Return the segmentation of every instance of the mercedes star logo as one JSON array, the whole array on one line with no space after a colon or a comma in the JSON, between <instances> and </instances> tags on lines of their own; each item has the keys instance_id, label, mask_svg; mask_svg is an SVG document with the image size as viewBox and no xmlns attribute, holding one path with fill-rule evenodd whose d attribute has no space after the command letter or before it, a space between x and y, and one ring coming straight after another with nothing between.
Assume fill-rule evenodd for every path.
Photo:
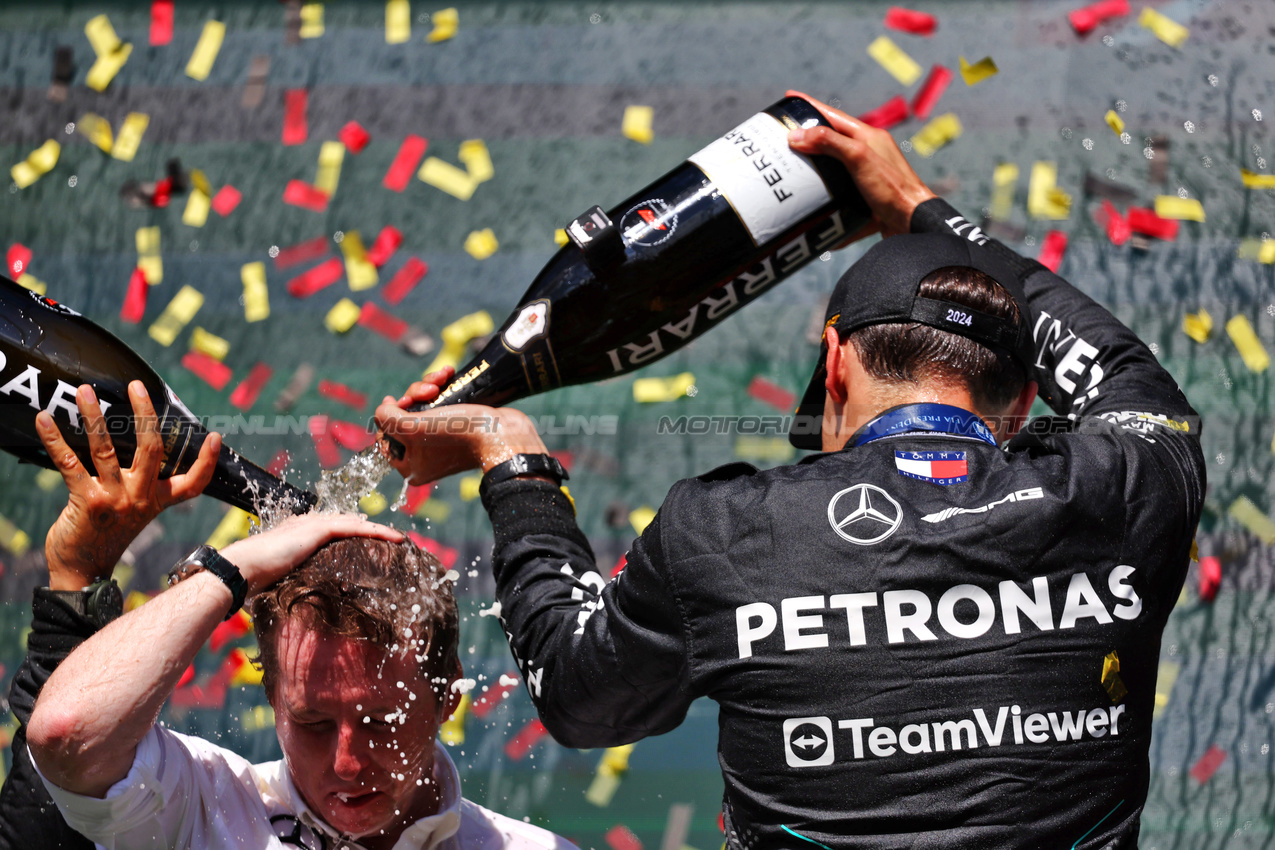
<instances>
[{"instance_id":1,"label":"mercedes star logo","mask_svg":"<svg viewBox=\"0 0 1275 850\"><path fill-rule=\"evenodd\" d=\"M835 493L828 506L828 519L834 531L843 538L858 545L871 545L881 542L893 534L900 525L903 513L899 503L881 488L868 484L858 484ZM839 504L843 505L841 512L837 510Z\"/></svg>"}]
</instances>

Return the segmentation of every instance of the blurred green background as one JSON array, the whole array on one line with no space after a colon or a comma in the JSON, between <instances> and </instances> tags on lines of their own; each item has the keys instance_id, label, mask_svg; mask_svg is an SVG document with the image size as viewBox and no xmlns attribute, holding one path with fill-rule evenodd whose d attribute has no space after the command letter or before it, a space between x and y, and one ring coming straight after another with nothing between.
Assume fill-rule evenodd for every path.
<instances>
[{"instance_id":1,"label":"blurred green background","mask_svg":"<svg viewBox=\"0 0 1275 850\"><path fill-rule=\"evenodd\" d=\"M429 43L436 5L412 2L410 41L386 44L384 3L326 2L322 35L290 43L287 3L178 3L172 43L149 46L149 3L6 3L0 13L0 161L14 165L50 137L62 143L60 162L31 187L0 186L0 249L20 242L34 253L28 270L59 299L111 329L152 363L200 416L235 416L228 394L258 361L275 371L251 413L274 425L274 400L299 365L375 398L400 391L430 363L359 326L340 336L324 329L323 316L341 298L373 302L433 335L462 315L486 309L499 324L555 248L553 232L591 205L614 206L792 86L858 114L921 85L902 86L865 53L868 43L885 33L924 67L992 56L1001 73L972 87L957 76L934 112L957 114L965 132L929 159L907 154L920 174L974 221L988 214L995 165L1014 162L1021 170L1011 215L996 231L1014 248L1034 257L1047 230L1061 229L1071 240L1059 272L1126 321L1156 352L1204 417L1209 490L1199 549L1223 560L1223 588L1212 605L1199 601L1195 567L1165 635L1151 793L1143 823L1143 848L1269 847L1275 825L1275 652L1271 635L1273 550L1227 514L1240 495L1269 515L1274 501L1270 372L1251 373L1221 327L1234 314L1247 317L1267 347L1275 347L1275 267L1241 255L1241 245L1275 229L1275 190L1244 190L1239 169L1268 173L1275 102L1275 6L1265 2L1133 2L1133 13L1078 37L1065 18L1080 2L956 2L914 4L940 20L932 38L885 30L886 2L461 3L455 37ZM672 482L739 458L770 466L794 457L783 438L657 434L661 416L778 414L745 390L756 376L798 393L817 353L806 331L838 276L865 248L859 244L809 266L715 331L636 377L695 373L696 395L661 404L634 403L631 377L557 391L519 406L560 427L570 417L614 417L615 433L546 433L551 449L572 453L572 494L605 572L633 539L628 511L658 504ZM484 718L469 717L454 753L468 798L514 817L528 817L588 847L604 847L606 830L625 824L648 848L662 844L672 804L695 806L686 845L705 850L721 845L714 705L701 700L678 731L639 743L611 804L597 807L584 798L602 755L540 742L525 759L509 759L503 746L536 715L521 687ZM481 508L453 478L440 483L419 516L383 515L456 550L462 600L462 661L486 685L515 669L495 620L476 613L491 603L490 528ZM27 553L0 552L0 656L6 685L23 657L31 588L47 581L39 544L66 499L62 484L43 490L35 469L0 456L0 513L36 541ZM368 245L385 224L401 229L405 243L380 273L381 287L352 293L344 280L303 301L286 294L286 281L322 260L280 270L269 251L323 236L334 258L337 234L357 229ZM1141 207L1163 193L1202 200L1208 220L1184 224L1176 241L1114 247L1092 217L1102 198L1084 191L1086 174L1125 185ZM461 140L484 139L496 173L464 202L414 178L400 195L380 183L406 133L428 137L430 154L456 164ZM244 193L238 209L197 228L183 224L184 194L164 209L128 207L119 194L126 180L156 181L172 158ZM231 687L222 707L165 710L164 720L263 760L279 754L258 687ZM127 572L130 590L155 591L161 572L218 526L224 506L204 499L161 516L162 535ZM287 181L314 179L320 145L353 119L372 135L366 150L344 158L339 187L323 214L281 203ZM122 324L118 314L136 258L135 231L159 226L164 270L141 324ZM311 482L320 470L308 433L227 432L228 443L264 465L282 448L292 453L291 481ZM91 110L118 128L128 112L148 113L151 122L131 163L110 158L70 126ZM134 53L103 94L83 85L94 56L83 26L103 12ZM228 340L233 380L217 392L179 364L195 325ZM1056 162L1059 186L1074 198L1067 220L1037 221L1026 214L1027 175L1036 160ZM183 284L199 289L208 300L172 347L161 347L145 331ZM254 260L266 263L271 317L245 323L239 267ZM205 82L183 74L205 20L224 21L227 37ZM412 255L429 264L429 274L399 306L386 305L379 290ZM285 89L309 91L307 142L281 145ZM289 413L364 422L369 414L322 398L313 383ZM1192 34L1178 49L1164 44L1136 21L1147 5L1188 26ZM76 69L65 103L47 96L57 46L73 48ZM641 145L620 133L628 104L653 106L653 142ZM256 108L242 105L253 57L269 57L264 96ZM1213 337L1199 345L1181 331L1183 314L1204 308L1214 317ZM500 250L480 262L462 250L469 232L493 229ZM1187 772L1215 744L1227 753L1220 770L1203 784ZM197 683L221 668L229 648L200 653ZM1103 121L1110 108L1127 124L1124 142ZM905 141L922 126L912 119L892 131ZM381 490L393 502L402 482L387 480Z\"/></svg>"}]
</instances>

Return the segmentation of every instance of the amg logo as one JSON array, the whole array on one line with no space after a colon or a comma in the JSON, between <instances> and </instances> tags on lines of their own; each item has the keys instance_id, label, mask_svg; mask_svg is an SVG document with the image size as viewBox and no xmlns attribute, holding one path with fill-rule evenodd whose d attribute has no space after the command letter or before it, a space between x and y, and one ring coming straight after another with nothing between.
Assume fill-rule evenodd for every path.
<instances>
[{"instance_id":1,"label":"amg logo","mask_svg":"<svg viewBox=\"0 0 1275 850\"><path fill-rule=\"evenodd\" d=\"M998 500L977 508L950 507L938 512L922 516L922 520L931 523L940 523L960 514L972 514L985 513L1002 504L1040 499L1044 498L1042 488L1036 487L1013 492Z\"/></svg>"}]
</instances>

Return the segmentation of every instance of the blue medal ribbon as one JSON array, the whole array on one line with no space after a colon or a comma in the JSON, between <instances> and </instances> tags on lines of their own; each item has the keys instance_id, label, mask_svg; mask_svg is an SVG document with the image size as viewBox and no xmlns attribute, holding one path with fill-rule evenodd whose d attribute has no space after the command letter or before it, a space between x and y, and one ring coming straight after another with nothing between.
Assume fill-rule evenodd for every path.
<instances>
[{"instance_id":1,"label":"blue medal ribbon","mask_svg":"<svg viewBox=\"0 0 1275 850\"><path fill-rule=\"evenodd\" d=\"M848 443L852 447L857 447L885 437L916 431L943 433L980 439L997 447L995 436L975 413L951 405L932 403L914 403L889 409L867 423L854 434Z\"/></svg>"}]
</instances>

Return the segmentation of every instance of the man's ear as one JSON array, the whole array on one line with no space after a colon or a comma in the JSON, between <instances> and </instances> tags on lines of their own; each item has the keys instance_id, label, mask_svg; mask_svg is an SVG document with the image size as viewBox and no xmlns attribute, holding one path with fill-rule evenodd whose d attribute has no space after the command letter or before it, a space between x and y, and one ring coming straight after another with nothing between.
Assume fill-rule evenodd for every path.
<instances>
[{"instance_id":1,"label":"man's ear","mask_svg":"<svg viewBox=\"0 0 1275 850\"><path fill-rule=\"evenodd\" d=\"M1005 440L1013 439L1025 424L1030 410L1037 396L1039 386L1033 381L1027 381L1016 400L1011 406L1009 412L1009 420L1005 429Z\"/></svg>"},{"instance_id":2,"label":"man's ear","mask_svg":"<svg viewBox=\"0 0 1275 850\"><path fill-rule=\"evenodd\" d=\"M437 702L439 724L446 722L455 712L461 700L462 696L458 689L453 688L453 684L463 677L463 668L458 658L456 658L452 669L447 677L447 681L441 685L443 689Z\"/></svg>"},{"instance_id":3,"label":"man's ear","mask_svg":"<svg viewBox=\"0 0 1275 850\"><path fill-rule=\"evenodd\" d=\"M844 355L842 349L842 341L835 327L827 327L824 332L824 343L827 347L825 358L825 388L834 403L839 404L844 403L847 397L847 392L843 370Z\"/></svg>"}]
</instances>

